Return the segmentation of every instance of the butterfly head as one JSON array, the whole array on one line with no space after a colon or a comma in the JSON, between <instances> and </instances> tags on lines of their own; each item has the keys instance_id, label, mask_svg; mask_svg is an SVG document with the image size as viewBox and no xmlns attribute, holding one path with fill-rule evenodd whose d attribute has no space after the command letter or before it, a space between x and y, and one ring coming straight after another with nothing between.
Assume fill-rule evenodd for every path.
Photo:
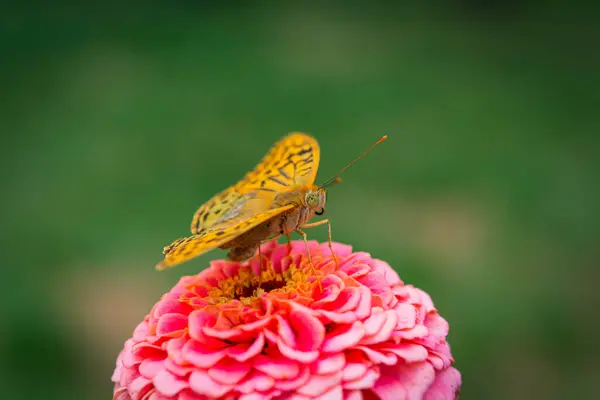
<instances>
[{"instance_id":1,"label":"butterfly head","mask_svg":"<svg viewBox=\"0 0 600 400\"><path fill-rule=\"evenodd\" d=\"M304 200L306 206L313 210L315 214L319 215L323 214L326 201L326 189L323 187L315 187L315 188L306 192Z\"/></svg>"}]
</instances>

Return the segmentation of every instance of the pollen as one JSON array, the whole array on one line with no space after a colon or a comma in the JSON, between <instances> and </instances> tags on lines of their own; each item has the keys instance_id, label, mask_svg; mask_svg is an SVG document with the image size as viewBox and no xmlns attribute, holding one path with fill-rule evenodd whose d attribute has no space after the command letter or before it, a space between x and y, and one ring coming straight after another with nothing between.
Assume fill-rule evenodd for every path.
<instances>
[{"instance_id":1,"label":"pollen","mask_svg":"<svg viewBox=\"0 0 600 400\"><path fill-rule=\"evenodd\" d=\"M222 280L218 281L217 285L208 290L207 302L214 304L223 304L233 300L238 300L249 307L253 303L267 293L273 293L290 294L299 291L304 291L308 277L306 273L300 268L292 263L284 272L277 272L270 262L265 262L266 265L262 266L260 274L253 273L250 267L243 267L239 269L236 275Z\"/></svg>"}]
</instances>

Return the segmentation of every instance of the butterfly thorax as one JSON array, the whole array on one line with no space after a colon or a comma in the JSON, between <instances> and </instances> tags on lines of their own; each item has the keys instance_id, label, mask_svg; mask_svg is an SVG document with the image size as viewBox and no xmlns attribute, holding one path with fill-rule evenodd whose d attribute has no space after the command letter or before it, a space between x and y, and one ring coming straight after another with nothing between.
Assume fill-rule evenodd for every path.
<instances>
[{"instance_id":1,"label":"butterfly thorax","mask_svg":"<svg viewBox=\"0 0 600 400\"><path fill-rule=\"evenodd\" d=\"M280 193L275 199L271 207L275 208L291 204L295 206L287 211L273 217L221 246L222 249L231 249L227 257L234 261L241 261L255 254L257 248L260 242L274 236L285 235L295 231L310 220L314 216L315 212L323 209L325 204L325 189L316 187L299 187L286 192Z\"/></svg>"},{"instance_id":2,"label":"butterfly thorax","mask_svg":"<svg viewBox=\"0 0 600 400\"><path fill-rule=\"evenodd\" d=\"M279 207L291 204L302 207L307 207L318 211L324 207L326 202L326 189L315 185L306 185L300 186L293 187L289 190L276 195L271 206L273 208Z\"/></svg>"}]
</instances>

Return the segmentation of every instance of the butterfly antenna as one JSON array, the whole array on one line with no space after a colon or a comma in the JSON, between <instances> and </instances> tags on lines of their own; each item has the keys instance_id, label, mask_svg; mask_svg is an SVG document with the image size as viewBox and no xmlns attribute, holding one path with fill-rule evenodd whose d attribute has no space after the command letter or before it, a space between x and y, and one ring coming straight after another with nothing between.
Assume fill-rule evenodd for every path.
<instances>
[{"instance_id":1,"label":"butterfly antenna","mask_svg":"<svg viewBox=\"0 0 600 400\"><path fill-rule=\"evenodd\" d=\"M360 159L370 152L375 147L387 139L387 135L384 135L375 143L371 146L365 151L351 162L330 178L323 184L322 183L321 187L326 187L341 182L341 178L338 177L346 170Z\"/></svg>"}]
</instances>

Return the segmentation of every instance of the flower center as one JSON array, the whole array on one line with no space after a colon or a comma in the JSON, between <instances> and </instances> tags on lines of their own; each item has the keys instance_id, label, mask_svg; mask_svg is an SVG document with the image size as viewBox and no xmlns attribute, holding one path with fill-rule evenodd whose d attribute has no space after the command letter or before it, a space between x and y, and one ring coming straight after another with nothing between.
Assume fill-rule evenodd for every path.
<instances>
[{"instance_id":1,"label":"flower center","mask_svg":"<svg viewBox=\"0 0 600 400\"><path fill-rule=\"evenodd\" d=\"M260 275L254 274L249 267L241 267L236 275L218 282L218 286L211 288L208 294L211 300L216 303L225 303L231 300L238 300L248 304L262 296L263 294L271 292L292 292L301 289L309 284L306 273L293 264L286 270L281 272L276 272L270 263L260 271Z\"/></svg>"}]
</instances>

